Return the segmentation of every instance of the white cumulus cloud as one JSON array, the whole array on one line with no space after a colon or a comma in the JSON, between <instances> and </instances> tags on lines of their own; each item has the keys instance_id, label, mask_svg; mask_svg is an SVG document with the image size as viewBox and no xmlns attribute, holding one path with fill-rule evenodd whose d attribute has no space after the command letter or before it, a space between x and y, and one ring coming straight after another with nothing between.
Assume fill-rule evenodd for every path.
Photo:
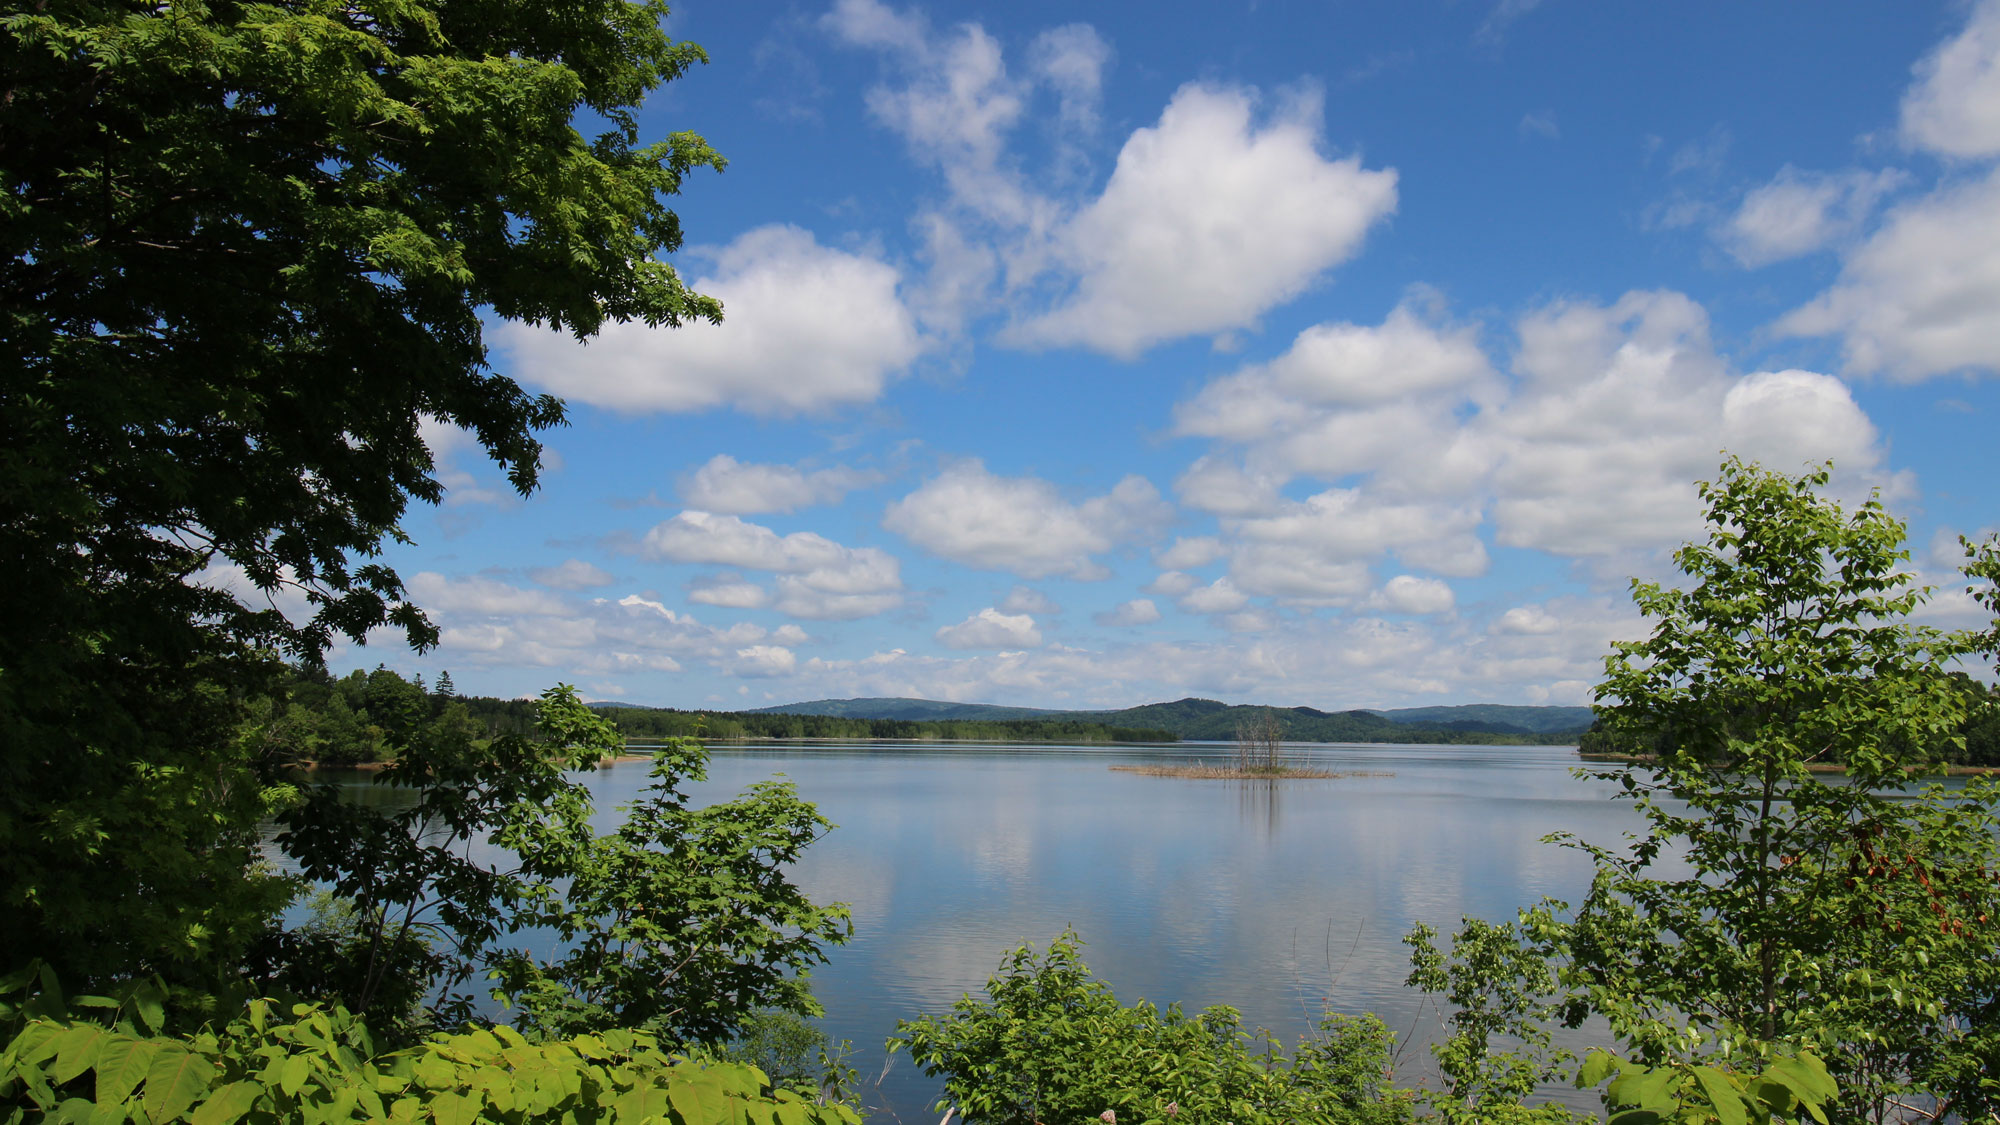
<instances>
[{"instance_id":1,"label":"white cumulus cloud","mask_svg":"<svg viewBox=\"0 0 2000 1125\"><path fill-rule=\"evenodd\" d=\"M781 645L753 645L738 650L730 670L736 675L751 678L767 678L788 676L796 670L797 664L796 654L792 650Z\"/></svg>"},{"instance_id":2,"label":"white cumulus cloud","mask_svg":"<svg viewBox=\"0 0 2000 1125\"><path fill-rule=\"evenodd\" d=\"M1561 621L1542 606L1521 606L1508 609L1491 624L1490 631L1496 634L1531 635L1547 635L1559 632L1561 628Z\"/></svg>"},{"instance_id":3,"label":"white cumulus cloud","mask_svg":"<svg viewBox=\"0 0 2000 1125\"><path fill-rule=\"evenodd\" d=\"M1022 649L1039 647L1043 640L1032 616L1003 614L996 608L989 607L979 611L958 624L942 627L935 634L936 639L945 646L956 649Z\"/></svg>"},{"instance_id":4,"label":"white cumulus cloud","mask_svg":"<svg viewBox=\"0 0 2000 1125\"><path fill-rule=\"evenodd\" d=\"M1126 476L1107 494L1072 505L1049 481L1032 477L1002 477L988 472L980 462L972 460L953 465L889 508L883 525L933 554L977 568L1009 571L1029 579L1058 575L1088 579L1103 575L1092 557L1127 542L1153 537L1173 513L1154 486L1139 476Z\"/></svg>"},{"instance_id":5,"label":"white cumulus cloud","mask_svg":"<svg viewBox=\"0 0 2000 1125\"><path fill-rule=\"evenodd\" d=\"M2000 2L1985 0L1975 5L1965 29L1942 44L1913 68L1916 80L1905 95L1901 108L1901 131L1907 144L1950 156L1978 158L2000 155Z\"/></svg>"},{"instance_id":6,"label":"white cumulus cloud","mask_svg":"<svg viewBox=\"0 0 2000 1125\"><path fill-rule=\"evenodd\" d=\"M1187 612L1202 614L1229 614L1243 609L1249 604L1249 598L1232 583L1229 577L1225 576L1208 585L1194 588L1179 598L1178 605Z\"/></svg>"},{"instance_id":7,"label":"white cumulus cloud","mask_svg":"<svg viewBox=\"0 0 2000 1125\"><path fill-rule=\"evenodd\" d=\"M1885 196L1909 182L1908 175L1897 170L1855 171L1833 174L1803 172L1788 165L1770 182L1747 192L1738 210L1715 232L1718 239L1745 266L1758 266L1821 250L1853 235Z\"/></svg>"},{"instance_id":8,"label":"white cumulus cloud","mask_svg":"<svg viewBox=\"0 0 2000 1125\"><path fill-rule=\"evenodd\" d=\"M2000 369L2000 169L1977 181L1948 186L1892 209L1880 227L1845 259L1840 279L1824 294L1779 321L1779 330L1795 335L1840 335L1848 368L1908 382L1967 368Z\"/></svg>"},{"instance_id":9,"label":"white cumulus cloud","mask_svg":"<svg viewBox=\"0 0 2000 1125\"><path fill-rule=\"evenodd\" d=\"M1456 602L1452 588L1441 580L1408 575L1399 575L1386 582L1371 602L1374 607L1398 613L1418 615L1442 613L1454 609Z\"/></svg>"},{"instance_id":10,"label":"white cumulus cloud","mask_svg":"<svg viewBox=\"0 0 2000 1125\"><path fill-rule=\"evenodd\" d=\"M854 489L881 482L880 474L840 467L807 471L792 465L742 462L726 454L717 454L680 483L680 495L691 507L716 513L745 514L772 512L789 513L805 507L836 502Z\"/></svg>"},{"instance_id":11,"label":"white cumulus cloud","mask_svg":"<svg viewBox=\"0 0 2000 1125\"><path fill-rule=\"evenodd\" d=\"M689 587L688 600L695 603L734 609L756 609L770 605L771 591L737 575L716 575L695 581Z\"/></svg>"},{"instance_id":12,"label":"white cumulus cloud","mask_svg":"<svg viewBox=\"0 0 2000 1125\"><path fill-rule=\"evenodd\" d=\"M1329 160L1319 152L1319 94L1290 99L1261 124L1256 120L1253 90L1191 83L1177 92L1155 126L1138 130L1127 140L1104 192L1054 233L1054 258L1075 277L1075 292L1062 306L1020 325L1013 338L1028 345L1079 345L1129 359L1164 340L1243 328L1357 252L1369 228L1396 209L1396 172L1364 169L1358 156Z\"/></svg>"},{"instance_id":13,"label":"white cumulus cloud","mask_svg":"<svg viewBox=\"0 0 2000 1125\"><path fill-rule=\"evenodd\" d=\"M775 608L788 615L817 620L851 619L883 612L902 604L900 562L877 547L849 548L810 531L780 536L769 528L734 517L698 511L685 511L651 529L640 543L641 554L650 559L777 572ZM723 582L711 596L748 604L754 596L731 587L748 584Z\"/></svg>"},{"instance_id":14,"label":"white cumulus cloud","mask_svg":"<svg viewBox=\"0 0 2000 1125\"><path fill-rule=\"evenodd\" d=\"M762 415L797 414L875 400L891 377L906 369L924 349L914 317L899 296L899 271L875 258L818 245L811 233L792 226L767 226L747 232L715 253L715 272L691 282L695 288L724 302L724 324L693 323L656 329L639 322L607 324L595 339L582 344L569 335L507 321L494 332L516 375L571 399L626 412L695 411L727 406Z\"/></svg>"}]
</instances>

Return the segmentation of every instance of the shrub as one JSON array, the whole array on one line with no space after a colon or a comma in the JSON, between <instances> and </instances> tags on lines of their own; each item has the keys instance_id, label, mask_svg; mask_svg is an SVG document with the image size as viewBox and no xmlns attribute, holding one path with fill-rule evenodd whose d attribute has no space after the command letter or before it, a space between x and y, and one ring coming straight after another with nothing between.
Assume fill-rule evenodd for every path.
<instances>
[{"instance_id":1,"label":"shrub","mask_svg":"<svg viewBox=\"0 0 2000 1125\"><path fill-rule=\"evenodd\" d=\"M1003 1125L1066 1125L1099 1120L1108 1110L1116 1121L1204 1125L1320 1122L1359 1125L1389 1125L1411 1119L1407 1096L1385 1087L1391 1035L1377 1018L1328 1016L1288 1059L1269 1032L1245 1033L1236 1010L1216 1005L1190 1017L1176 1005L1161 1009L1145 1001L1122 1007L1108 985L1094 978L1078 956L1082 941L1068 929L1043 954L1024 946L1009 954L987 986L985 1002L965 995L947 1017L900 1021L889 1049L906 1049L927 1075L946 1075L946 1096L937 1108L955 1104L967 1121Z\"/></svg>"}]
</instances>

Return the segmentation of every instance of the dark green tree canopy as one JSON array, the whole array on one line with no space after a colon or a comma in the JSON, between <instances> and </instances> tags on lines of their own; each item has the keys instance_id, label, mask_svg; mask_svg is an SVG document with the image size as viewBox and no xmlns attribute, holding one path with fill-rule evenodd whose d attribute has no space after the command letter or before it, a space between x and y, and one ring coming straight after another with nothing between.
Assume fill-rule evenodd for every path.
<instances>
[{"instance_id":1,"label":"dark green tree canopy","mask_svg":"<svg viewBox=\"0 0 2000 1125\"><path fill-rule=\"evenodd\" d=\"M633 111L648 92L706 56L662 31L663 3L602 0L546 5L475 2L132 3L48 0L7 15L0 41L0 378L4 380L0 515L21 552L6 591L31 606L79 579L102 585L197 570L219 552L264 588L297 581L315 599L319 616L290 646L310 656L332 637L393 620L421 644L433 636L386 567L354 564L395 530L410 497L434 502L441 493L418 428L427 417L469 428L522 492L534 487L540 451L533 432L562 421L562 406L485 367L482 314L593 333L609 318L668 324L721 313L654 256L682 243L677 217L662 203L690 169L722 161L692 133L641 145ZM599 123L594 139L575 128L579 115Z\"/></svg>"},{"instance_id":2,"label":"dark green tree canopy","mask_svg":"<svg viewBox=\"0 0 2000 1125\"><path fill-rule=\"evenodd\" d=\"M236 741L244 696L260 692L256 651L278 649L312 662L333 638L391 623L422 648L436 632L376 555L413 500L436 502L441 490L420 428L430 419L467 428L524 493L536 485L539 430L562 422L562 405L488 369L481 325L494 316L590 334L612 318L667 324L722 314L657 257L681 245L681 228L664 201L690 171L722 161L693 133L642 144L635 113L646 94L706 56L664 34L659 0L453 1L32 0L0 17L0 655L0 965L46 955L74 985L154 970L197 991L228 976L280 890L248 872L255 823L285 797L256 748ZM304 624L191 580L215 564L238 566L256 589L303 589L313 610Z\"/></svg>"}]
</instances>

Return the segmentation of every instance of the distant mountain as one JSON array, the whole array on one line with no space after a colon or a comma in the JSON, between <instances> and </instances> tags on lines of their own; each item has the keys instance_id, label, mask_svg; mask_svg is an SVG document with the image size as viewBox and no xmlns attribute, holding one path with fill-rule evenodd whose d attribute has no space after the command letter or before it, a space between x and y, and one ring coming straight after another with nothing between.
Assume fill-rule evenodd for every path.
<instances>
[{"instance_id":1,"label":"distant mountain","mask_svg":"<svg viewBox=\"0 0 2000 1125\"><path fill-rule=\"evenodd\" d=\"M1535 733L1574 732L1588 728L1594 717L1590 707L1572 706L1540 706L1473 704L1380 710L1372 712L1396 722L1431 727L1491 730L1518 730Z\"/></svg>"},{"instance_id":2,"label":"distant mountain","mask_svg":"<svg viewBox=\"0 0 2000 1125\"><path fill-rule=\"evenodd\" d=\"M898 698L820 700L763 708L748 714L820 715L862 719L932 720L1041 720L1092 723L1169 731L1183 739L1227 741L1235 739L1239 727L1268 713L1279 717L1287 740L1310 742L1440 743L1515 742L1553 743L1589 724L1589 709L1483 705L1413 709L1383 713L1355 710L1329 713L1306 707L1288 708L1230 704L1193 697L1117 710L1070 711ZM1437 712L1430 722L1417 717L1419 712Z\"/></svg>"}]
</instances>

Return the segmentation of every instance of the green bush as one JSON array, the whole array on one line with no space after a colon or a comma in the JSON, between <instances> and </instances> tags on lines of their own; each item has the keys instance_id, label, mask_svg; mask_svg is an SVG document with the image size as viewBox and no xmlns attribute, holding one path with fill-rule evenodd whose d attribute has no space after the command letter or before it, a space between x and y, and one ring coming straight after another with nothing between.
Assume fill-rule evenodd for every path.
<instances>
[{"instance_id":1,"label":"green bush","mask_svg":"<svg viewBox=\"0 0 2000 1125\"><path fill-rule=\"evenodd\" d=\"M697 1061L666 1053L653 1036L625 1029L533 1043L505 1025L433 1036L411 1048L377 1056L363 1021L342 1009L299 1004L283 1018L270 1000L256 1000L228 1026L182 1038L164 1037L158 994L142 992L126 1004L80 997L78 1005L115 1008L111 1026L47 1014L46 999L0 1055L0 1120L212 1125L240 1122L432 1122L436 1125L661 1122L683 1125L858 1125L859 1117L845 1105L819 1106L788 1090L774 1090L763 1072L742 1064Z\"/></svg>"},{"instance_id":2,"label":"green bush","mask_svg":"<svg viewBox=\"0 0 2000 1125\"><path fill-rule=\"evenodd\" d=\"M1385 1087L1391 1035L1377 1017L1328 1017L1288 1058L1269 1032L1245 1033L1236 1010L1218 1005L1191 1017L1174 1005L1162 1010L1147 1002L1121 1007L1109 986L1093 977L1078 955L1082 940L1066 929L1043 955L1026 946L1012 952L986 987L986 1002L963 996L948 1017L900 1021L889 1049L906 1049L928 1076L946 1075L946 1097L937 1108L955 1105L966 1121L1010 1125L1078 1125L1099 1120L1108 1110L1116 1121L1181 1125L1253 1125L1318 1122L1345 1125L1392 1125L1412 1118L1408 1097Z\"/></svg>"}]
</instances>

